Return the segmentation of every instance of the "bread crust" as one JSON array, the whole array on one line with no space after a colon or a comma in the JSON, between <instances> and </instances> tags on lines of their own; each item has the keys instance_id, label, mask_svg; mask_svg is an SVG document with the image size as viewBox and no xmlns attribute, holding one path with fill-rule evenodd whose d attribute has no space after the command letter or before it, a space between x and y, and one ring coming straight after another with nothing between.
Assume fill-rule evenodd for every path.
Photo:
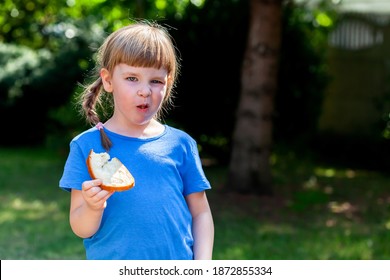
<instances>
[{"instance_id":1,"label":"bread crust","mask_svg":"<svg viewBox=\"0 0 390 280\"><path fill-rule=\"evenodd\" d=\"M128 179L129 179L130 183L125 185L111 185L103 183L99 186L104 190L109 191L125 191L130 189L134 187L135 183L135 181L132 175L128 169L117 159L122 165L121 168L123 168L125 173L126 173ZM93 168L92 159L94 153L93 149L91 149L87 158L86 162L88 170L88 171L92 179L102 179L103 182L103 178L98 178L95 173L96 173Z\"/></svg>"}]
</instances>

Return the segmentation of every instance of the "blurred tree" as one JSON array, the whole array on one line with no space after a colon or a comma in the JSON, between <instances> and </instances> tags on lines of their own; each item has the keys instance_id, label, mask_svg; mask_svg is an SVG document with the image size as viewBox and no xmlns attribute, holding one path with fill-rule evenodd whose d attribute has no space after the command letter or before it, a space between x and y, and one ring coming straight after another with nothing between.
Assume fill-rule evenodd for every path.
<instances>
[{"instance_id":1,"label":"blurred tree","mask_svg":"<svg viewBox=\"0 0 390 280\"><path fill-rule=\"evenodd\" d=\"M272 119L274 107L274 97L276 93L280 43L281 37L281 24L282 0L250 0L251 9L249 33L246 50L242 67L241 86L242 86L233 140L232 154L229 169L228 188L243 192L256 192L269 195L272 191L270 160L272 141Z\"/></svg>"},{"instance_id":2,"label":"blurred tree","mask_svg":"<svg viewBox=\"0 0 390 280\"><path fill-rule=\"evenodd\" d=\"M232 148L227 185L228 189L243 192L250 192L262 194L272 194L273 190L270 160L273 145L275 141L286 142L291 146L298 142L303 146L309 144L311 139L315 139L322 100L323 95L330 78L326 68L327 36L331 29L336 15L328 0L318 1L316 5L309 9L306 2L299 4L292 0L251 0L251 12L249 33L244 60L242 65L241 84L241 91L232 143Z\"/></svg>"}]
</instances>

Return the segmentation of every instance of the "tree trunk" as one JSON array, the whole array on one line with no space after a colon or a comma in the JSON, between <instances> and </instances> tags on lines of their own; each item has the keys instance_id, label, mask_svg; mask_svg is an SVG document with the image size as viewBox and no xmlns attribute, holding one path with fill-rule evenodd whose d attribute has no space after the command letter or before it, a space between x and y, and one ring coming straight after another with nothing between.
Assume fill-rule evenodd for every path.
<instances>
[{"instance_id":1,"label":"tree trunk","mask_svg":"<svg viewBox=\"0 0 390 280\"><path fill-rule=\"evenodd\" d=\"M272 142L272 121L274 106L274 97L277 87L277 76L281 35L281 4L283 0L250 0L251 12L248 39L242 67L241 91L236 118L236 124L233 136L232 151L229 169L229 178L227 184L228 189L241 192L248 192L262 194L272 194L272 175L270 161Z\"/></svg>"}]
</instances>

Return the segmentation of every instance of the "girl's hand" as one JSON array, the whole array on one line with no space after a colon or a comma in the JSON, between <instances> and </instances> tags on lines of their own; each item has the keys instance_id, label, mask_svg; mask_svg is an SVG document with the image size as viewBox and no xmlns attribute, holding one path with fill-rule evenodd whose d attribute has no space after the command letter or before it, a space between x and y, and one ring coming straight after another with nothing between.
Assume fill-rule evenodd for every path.
<instances>
[{"instance_id":1,"label":"girl's hand","mask_svg":"<svg viewBox=\"0 0 390 280\"><path fill-rule=\"evenodd\" d=\"M107 200L114 192L115 191L108 192L110 191L103 190L99 187L102 183L101 179L97 179L95 180L87 181L83 182L82 187L82 193L83 197L87 204L90 209L95 210L101 210L105 208L107 204Z\"/></svg>"}]
</instances>

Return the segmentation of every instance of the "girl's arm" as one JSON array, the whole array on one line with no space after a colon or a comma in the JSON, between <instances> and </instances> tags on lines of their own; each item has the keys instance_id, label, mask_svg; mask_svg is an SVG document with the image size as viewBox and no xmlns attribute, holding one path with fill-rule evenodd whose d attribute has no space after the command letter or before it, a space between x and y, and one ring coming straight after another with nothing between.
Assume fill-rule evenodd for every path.
<instances>
[{"instance_id":1,"label":"girl's arm","mask_svg":"<svg viewBox=\"0 0 390 280\"><path fill-rule=\"evenodd\" d=\"M94 180L90 181L87 181L83 183L81 191L77 190L72 190L71 194L70 217L70 224L73 231L76 235L82 238L88 238L95 234L99 228L104 209L106 205L107 199L114 193L103 190L99 187L101 180Z\"/></svg>"},{"instance_id":2,"label":"girl's arm","mask_svg":"<svg viewBox=\"0 0 390 280\"><path fill-rule=\"evenodd\" d=\"M206 195L205 191L194 193L187 196L186 199L189 209L193 218L193 225L194 247L194 259L199 260L212 260L212 255L214 239L214 227L212 215Z\"/></svg>"}]
</instances>

